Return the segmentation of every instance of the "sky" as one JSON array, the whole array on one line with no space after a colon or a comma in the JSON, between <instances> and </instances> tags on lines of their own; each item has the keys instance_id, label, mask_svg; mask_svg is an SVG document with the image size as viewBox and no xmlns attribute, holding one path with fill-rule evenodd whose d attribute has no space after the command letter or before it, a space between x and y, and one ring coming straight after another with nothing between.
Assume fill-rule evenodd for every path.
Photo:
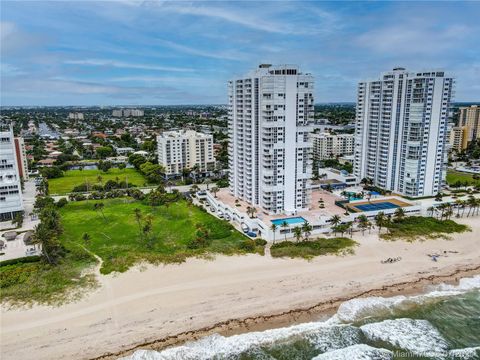
<instances>
[{"instance_id":1,"label":"sky","mask_svg":"<svg viewBox=\"0 0 480 360\"><path fill-rule=\"evenodd\" d=\"M4 106L23 105L144 105L223 104L227 102L227 81L257 67L259 63L298 64L302 70L315 75L315 99L317 103L355 101L357 83L361 80L374 78L399 65L413 71L428 69L442 69L456 78L456 101L480 101L480 2L383 2L219 1L139 1L133 0L113 1L1 1L0 5L0 104Z\"/></svg>"}]
</instances>

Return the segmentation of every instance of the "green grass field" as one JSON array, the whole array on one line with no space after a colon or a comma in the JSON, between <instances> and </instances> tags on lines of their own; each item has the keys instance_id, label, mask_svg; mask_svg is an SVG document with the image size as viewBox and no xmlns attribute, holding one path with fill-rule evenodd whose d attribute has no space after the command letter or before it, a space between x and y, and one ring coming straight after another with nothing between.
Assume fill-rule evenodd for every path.
<instances>
[{"instance_id":1,"label":"green grass field","mask_svg":"<svg viewBox=\"0 0 480 360\"><path fill-rule=\"evenodd\" d=\"M64 231L60 239L65 249L65 255L57 266L51 266L42 261L0 266L0 298L2 302L7 301L14 305L29 304L33 302L48 304L60 304L79 297L87 290L98 285L93 272L85 273L85 269L97 263L94 254L102 259L101 273L106 274L114 271L123 272L133 265L144 262L155 264L184 262L187 257L198 256L204 257L213 254L223 254L227 255L253 253L264 254L264 247L235 230L228 222L216 218L197 207L182 200L172 203L168 206L152 207L130 199L103 200L105 220L100 212L93 210L94 205L97 201L70 202L60 210ZM155 239L149 248L140 233L139 226L134 215L135 207L141 210L143 219L150 213L153 217L152 223ZM189 242L197 237L197 225L209 231L208 242L201 248L188 248ZM87 243L83 240L83 233L88 233L91 237Z\"/></svg>"},{"instance_id":2,"label":"green grass field","mask_svg":"<svg viewBox=\"0 0 480 360\"><path fill-rule=\"evenodd\" d=\"M399 221L395 221L388 225L388 233L380 235L382 238L388 240L404 240L411 241L427 239L444 238L453 233L461 233L471 230L467 225L459 224L452 220L440 220L432 217L410 216Z\"/></svg>"},{"instance_id":3,"label":"green grass field","mask_svg":"<svg viewBox=\"0 0 480 360\"><path fill-rule=\"evenodd\" d=\"M272 257L282 257L311 259L316 256L334 254L340 255L353 253L353 248L358 245L354 240L344 237L337 237L333 238L320 238L315 240L309 241L291 242L293 241L285 241L274 244L270 249Z\"/></svg>"},{"instance_id":4,"label":"green grass field","mask_svg":"<svg viewBox=\"0 0 480 360\"><path fill-rule=\"evenodd\" d=\"M143 261L154 263L160 263L183 262L187 257L211 253L231 254L246 253L242 249L242 242L248 239L244 235L237 231L227 222L216 218L183 200L173 203L168 206L151 207L138 202L128 202L124 199L103 200L104 206L105 221L100 213L93 211L94 201L73 202L61 209L62 221L64 229L62 240L67 247L84 245L92 252L101 257L103 261L101 273L109 273L113 271L123 272L135 263ZM146 244L134 215L134 208L140 209L144 218L148 214L153 215L153 233L156 239L149 249ZM198 249L187 248L188 243L196 237L197 225L208 230L210 243L205 247ZM87 232L91 237L90 243L85 245L81 236ZM259 253L264 247L255 249Z\"/></svg>"},{"instance_id":5,"label":"green grass field","mask_svg":"<svg viewBox=\"0 0 480 360\"><path fill-rule=\"evenodd\" d=\"M449 170L447 173L446 180L449 185L453 185L454 184L458 181L462 182L468 181L470 185L479 186L480 186L480 180L478 180L474 179L472 174L465 173L452 170Z\"/></svg>"},{"instance_id":6,"label":"green grass field","mask_svg":"<svg viewBox=\"0 0 480 360\"><path fill-rule=\"evenodd\" d=\"M87 182L91 185L100 184L97 178L101 175L103 184L109 180L114 180L118 177L119 181L123 181L127 179L129 184L133 184L137 186L142 186L147 183L143 175L134 169L127 169L121 170L117 168L112 168L106 173L99 170L69 170L64 172L64 176L60 178L50 179L49 182L49 190L51 195L55 194L62 195L71 192L74 187Z\"/></svg>"}]
</instances>

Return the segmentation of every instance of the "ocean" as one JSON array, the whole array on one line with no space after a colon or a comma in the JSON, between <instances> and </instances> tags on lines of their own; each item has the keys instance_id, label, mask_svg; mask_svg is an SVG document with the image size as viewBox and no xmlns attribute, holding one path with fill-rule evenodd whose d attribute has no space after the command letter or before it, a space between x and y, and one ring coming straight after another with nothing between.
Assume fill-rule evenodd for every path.
<instances>
[{"instance_id":1,"label":"ocean","mask_svg":"<svg viewBox=\"0 0 480 360\"><path fill-rule=\"evenodd\" d=\"M307 323L280 328L225 337L217 334L192 342L160 351L140 350L125 359L132 360L170 360L189 359L268 360L312 359L319 360L345 360L370 359L379 360L402 359L480 359L480 276L462 279L457 285L442 284L431 287L430 291L420 295L387 297L375 297L354 299L341 304L336 314L327 320Z\"/></svg>"}]
</instances>

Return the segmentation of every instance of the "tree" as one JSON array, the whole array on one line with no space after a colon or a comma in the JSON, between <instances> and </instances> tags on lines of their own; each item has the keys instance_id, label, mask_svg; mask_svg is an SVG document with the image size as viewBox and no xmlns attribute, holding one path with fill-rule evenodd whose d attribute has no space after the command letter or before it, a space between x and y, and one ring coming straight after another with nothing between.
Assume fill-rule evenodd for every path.
<instances>
[{"instance_id":1,"label":"tree","mask_svg":"<svg viewBox=\"0 0 480 360\"><path fill-rule=\"evenodd\" d=\"M97 178L97 182L101 184L102 184L103 179L101 175L98 175Z\"/></svg>"},{"instance_id":2,"label":"tree","mask_svg":"<svg viewBox=\"0 0 480 360\"><path fill-rule=\"evenodd\" d=\"M401 221L405 216L405 210L404 212L403 208L397 208L394 213L394 217L396 221Z\"/></svg>"},{"instance_id":3,"label":"tree","mask_svg":"<svg viewBox=\"0 0 480 360\"><path fill-rule=\"evenodd\" d=\"M439 202L442 201L443 196L440 192L438 193L437 193L435 197L435 201Z\"/></svg>"},{"instance_id":4,"label":"tree","mask_svg":"<svg viewBox=\"0 0 480 360\"><path fill-rule=\"evenodd\" d=\"M340 216L336 215L334 215L330 218L330 222L332 226L332 228L336 227L337 225L341 223L341 219Z\"/></svg>"},{"instance_id":5,"label":"tree","mask_svg":"<svg viewBox=\"0 0 480 360\"><path fill-rule=\"evenodd\" d=\"M384 212L379 212L375 217L375 221L376 225L378 228L380 234L382 227L386 226L387 220L385 216Z\"/></svg>"},{"instance_id":6,"label":"tree","mask_svg":"<svg viewBox=\"0 0 480 360\"><path fill-rule=\"evenodd\" d=\"M42 175L44 177L48 179L63 177L64 175L63 171L57 166L53 166L51 167L45 167L41 168L40 172Z\"/></svg>"},{"instance_id":7,"label":"tree","mask_svg":"<svg viewBox=\"0 0 480 360\"><path fill-rule=\"evenodd\" d=\"M199 186L195 184L191 186L189 190L190 194L193 195L200 190Z\"/></svg>"},{"instance_id":8,"label":"tree","mask_svg":"<svg viewBox=\"0 0 480 360\"><path fill-rule=\"evenodd\" d=\"M276 224L275 223L271 223L273 224L270 227L270 229L273 233L273 243L275 243L275 239L277 228L278 228Z\"/></svg>"},{"instance_id":9,"label":"tree","mask_svg":"<svg viewBox=\"0 0 480 360\"><path fill-rule=\"evenodd\" d=\"M139 228L140 233L142 230L141 219L142 221L142 214L140 209L139 208L135 208L134 211L135 219Z\"/></svg>"},{"instance_id":10,"label":"tree","mask_svg":"<svg viewBox=\"0 0 480 360\"><path fill-rule=\"evenodd\" d=\"M21 228L23 225L24 216L23 218L23 212L18 212L14 217L12 221L12 224L17 228Z\"/></svg>"},{"instance_id":11,"label":"tree","mask_svg":"<svg viewBox=\"0 0 480 360\"><path fill-rule=\"evenodd\" d=\"M215 198L218 196L216 195L217 193L220 189L216 186L214 187L212 187L211 192L214 193Z\"/></svg>"},{"instance_id":12,"label":"tree","mask_svg":"<svg viewBox=\"0 0 480 360\"><path fill-rule=\"evenodd\" d=\"M302 226L301 230L302 230L304 234L305 240L308 240L310 235L313 228L308 221L305 221Z\"/></svg>"},{"instance_id":13,"label":"tree","mask_svg":"<svg viewBox=\"0 0 480 360\"><path fill-rule=\"evenodd\" d=\"M361 215L357 218L358 222L358 226L362 231L362 235L364 235L365 230L370 227L369 223L370 224L368 219L366 215Z\"/></svg>"},{"instance_id":14,"label":"tree","mask_svg":"<svg viewBox=\"0 0 480 360\"><path fill-rule=\"evenodd\" d=\"M302 228L301 228L297 226L292 229L292 231L297 241L298 242L299 242L302 235Z\"/></svg>"},{"instance_id":15,"label":"tree","mask_svg":"<svg viewBox=\"0 0 480 360\"><path fill-rule=\"evenodd\" d=\"M83 242L84 240L85 246L88 246L90 243L91 238L89 234L87 233L83 233L82 238Z\"/></svg>"},{"instance_id":16,"label":"tree","mask_svg":"<svg viewBox=\"0 0 480 360\"><path fill-rule=\"evenodd\" d=\"M426 210L430 213L430 217L433 217L433 215L436 210L437 209L433 206L430 207Z\"/></svg>"},{"instance_id":17,"label":"tree","mask_svg":"<svg viewBox=\"0 0 480 360\"><path fill-rule=\"evenodd\" d=\"M104 159L107 157L112 156L113 152L113 150L111 147L107 146L101 146L96 149L97 158Z\"/></svg>"},{"instance_id":18,"label":"tree","mask_svg":"<svg viewBox=\"0 0 480 360\"><path fill-rule=\"evenodd\" d=\"M118 169L123 170L126 168L126 164L124 163L119 163L118 165Z\"/></svg>"},{"instance_id":19,"label":"tree","mask_svg":"<svg viewBox=\"0 0 480 360\"><path fill-rule=\"evenodd\" d=\"M95 211L99 211L101 214L105 222L106 221L107 221L106 217L105 217L103 209L104 209L104 204L103 202L99 202L94 204L94 209Z\"/></svg>"},{"instance_id":20,"label":"tree","mask_svg":"<svg viewBox=\"0 0 480 360\"><path fill-rule=\"evenodd\" d=\"M113 163L109 161L99 161L98 165L97 165L100 170L106 173L113 167Z\"/></svg>"},{"instance_id":21,"label":"tree","mask_svg":"<svg viewBox=\"0 0 480 360\"><path fill-rule=\"evenodd\" d=\"M283 221L281 225L281 226L284 230L285 241L286 241L287 233L286 229L289 227L288 223L285 221Z\"/></svg>"}]
</instances>

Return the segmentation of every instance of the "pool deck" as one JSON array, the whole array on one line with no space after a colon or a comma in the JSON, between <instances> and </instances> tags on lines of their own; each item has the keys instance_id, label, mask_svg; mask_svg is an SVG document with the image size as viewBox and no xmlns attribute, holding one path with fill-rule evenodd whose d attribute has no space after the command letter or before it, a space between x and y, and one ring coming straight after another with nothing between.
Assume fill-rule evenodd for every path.
<instances>
[{"instance_id":1,"label":"pool deck","mask_svg":"<svg viewBox=\"0 0 480 360\"><path fill-rule=\"evenodd\" d=\"M323 190L313 190L311 195L310 210L298 212L294 215L278 214L270 215L258 206L256 207L257 211L256 216L266 224L271 222L272 220L296 217L302 217L311 223L318 222L319 217L330 217L333 215L340 215L344 214L345 210L335 205L335 201L342 200L342 197ZM247 207L252 206L246 202L241 200L235 201L236 197L232 196L227 188L222 188L217 194L217 199L223 203L242 212L246 213ZM324 203L324 209L319 208L320 199L323 199Z\"/></svg>"}]
</instances>

